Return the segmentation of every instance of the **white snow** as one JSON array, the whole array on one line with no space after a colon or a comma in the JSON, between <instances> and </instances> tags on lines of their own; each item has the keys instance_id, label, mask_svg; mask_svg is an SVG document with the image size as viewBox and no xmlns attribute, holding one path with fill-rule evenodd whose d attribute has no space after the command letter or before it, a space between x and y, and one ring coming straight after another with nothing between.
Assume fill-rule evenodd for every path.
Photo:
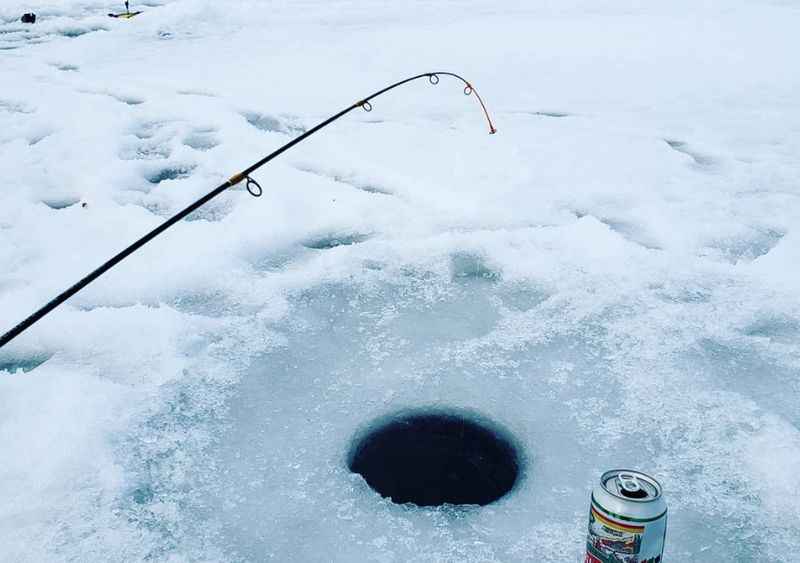
<instances>
[{"instance_id":1,"label":"white snow","mask_svg":"<svg viewBox=\"0 0 800 563\"><path fill-rule=\"evenodd\" d=\"M0 6L0 330L6 330L120 249L241 169L338 110L393 81L428 70L452 70L469 78L487 102L499 132L490 137L477 102L446 76L435 87L422 80L374 100L372 113L354 112L254 174L265 194L256 200L237 186L118 266L0 351L0 561L575 561L583 550L589 490L604 469L632 466L657 476L665 488L670 511L665 558L672 562L800 561L800 72L800 3L792 0L624 1L278 2L187 0L133 4L145 13L129 21L107 18L123 4L83 0L33 0ZM344 461L352 437L377 417L429 405L471 410L506 426L525 451L524 478L512 494L485 508L435 510L393 505L348 471ZM33 26L17 21L28 10L40 16Z\"/></svg>"}]
</instances>

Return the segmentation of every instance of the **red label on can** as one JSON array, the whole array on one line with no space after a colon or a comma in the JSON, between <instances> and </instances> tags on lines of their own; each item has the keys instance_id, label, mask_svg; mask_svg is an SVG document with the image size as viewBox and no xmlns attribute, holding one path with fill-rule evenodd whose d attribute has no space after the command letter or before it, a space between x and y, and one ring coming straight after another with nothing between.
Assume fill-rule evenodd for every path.
<instances>
[{"instance_id":1,"label":"red label on can","mask_svg":"<svg viewBox=\"0 0 800 563\"><path fill-rule=\"evenodd\" d=\"M603 562L599 559L598 559L591 554L587 552L586 557L584 563L601 563Z\"/></svg>"}]
</instances>

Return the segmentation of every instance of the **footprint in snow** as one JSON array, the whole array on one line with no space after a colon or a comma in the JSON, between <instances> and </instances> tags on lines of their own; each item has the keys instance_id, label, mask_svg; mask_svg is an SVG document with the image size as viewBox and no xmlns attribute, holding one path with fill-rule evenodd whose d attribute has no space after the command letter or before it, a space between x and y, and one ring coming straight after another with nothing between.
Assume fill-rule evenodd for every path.
<instances>
[{"instance_id":1,"label":"footprint in snow","mask_svg":"<svg viewBox=\"0 0 800 563\"><path fill-rule=\"evenodd\" d=\"M295 168L300 171L329 179L335 182L344 184L357 190L373 194L388 195L395 195L394 192L384 187L371 183L357 181L345 174L330 174L313 168L308 166L301 166Z\"/></svg>"},{"instance_id":2,"label":"footprint in snow","mask_svg":"<svg viewBox=\"0 0 800 563\"><path fill-rule=\"evenodd\" d=\"M748 235L740 238L734 237L718 239L701 250L701 255L715 257L735 265L740 262L747 263L767 254L778 244L785 234L782 230L767 228L769 229L751 228Z\"/></svg>"},{"instance_id":3,"label":"footprint in snow","mask_svg":"<svg viewBox=\"0 0 800 563\"><path fill-rule=\"evenodd\" d=\"M51 65L60 71L67 72L79 72L79 66L71 64L57 64L59 63Z\"/></svg>"},{"instance_id":4,"label":"footprint in snow","mask_svg":"<svg viewBox=\"0 0 800 563\"><path fill-rule=\"evenodd\" d=\"M272 115L255 112L245 112L241 114L249 124L259 130L266 132L275 132L289 135L302 134L307 130L298 122L297 118L288 116L278 117Z\"/></svg>"},{"instance_id":5,"label":"footprint in snow","mask_svg":"<svg viewBox=\"0 0 800 563\"><path fill-rule=\"evenodd\" d=\"M195 96L202 97L215 98L218 96L213 93L200 90L192 90L186 89L188 90L178 90L177 93L178 95L187 96Z\"/></svg>"},{"instance_id":6,"label":"footprint in snow","mask_svg":"<svg viewBox=\"0 0 800 563\"><path fill-rule=\"evenodd\" d=\"M307 248L315 250L326 250L335 248L341 246L348 246L363 243L369 239L370 235L355 232L355 233L331 234L307 240L302 244Z\"/></svg>"},{"instance_id":7,"label":"footprint in snow","mask_svg":"<svg viewBox=\"0 0 800 563\"><path fill-rule=\"evenodd\" d=\"M188 178L195 167L194 165L176 165L174 166L160 167L145 174L145 179L152 184L159 184L162 182L170 180L176 180Z\"/></svg>"},{"instance_id":8,"label":"footprint in snow","mask_svg":"<svg viewBox=\"0 0 800 563\"><path fill-rule=\"evenodd\" d=\"M102 31L108 31L108 28L100 26L71 26L60 29L57 33L63 37L74 38L80 37L87 34Z\"/></svg>"},{"instance_id":9,"label":"footprint in snow","mask_svg":"<svg viewBox=\"0 0 800 563\"><path fill-rule=\"evenodd\" d=\"M578 210L573 210L572 213L579 219L588 216L592 216L605 225L611 230L627 240L644 248L651 250L663 250L662 246L651 236L647 233L646 229L632 222L622 219L600 216L595 216L590 213Z\"/></svg>"},{"instance_id":10,"label":"footprint in snow","mask_svg":"<svg viewBox=\"0 0 800 563\"><path fill-rule=\"evenodd\" d=\"M692 160L694 164L700 167L708 167L712 166L716 163L714 159L709 156L691 148L686 142L672 139L664 139L664 140L670 148L676 152L689 156Z\"/></svg>"},{"instance_id":11,"label":"footprint in snow","mask_svg":"<svg viewBox=\"0 0 800 563\"><path fill-rule=\"evenodd\" d=\"M42 200L42 203L46 205L51 209L56 210L60 210L68 208L80 202L81 201L79 197L72 195L67 195L67 196L47 198Z\"/></svg>"},{"instance_id":12,"label":"footprint in snow","mask_svg":"<svg viewBox=\"0 0 800 563\"><path fill-rule=\"evenodd\" d=\"M218 146L220 142L214 130L204 130L198 129L184 136L183 140L183 144L195 150L206 151Z\"/></svg>"},{"instance_id":13,"label":"footprint in snow","mask_svg":"<svg viewBox=\"0 0 800 563\"><path fill-rule=\"evenodd\" d=\"M113 94L109 93L108 95L114 99L127 105L132 106L140 105L144 103L143 99L137 97Z\"/></svg>"}]
</instances>

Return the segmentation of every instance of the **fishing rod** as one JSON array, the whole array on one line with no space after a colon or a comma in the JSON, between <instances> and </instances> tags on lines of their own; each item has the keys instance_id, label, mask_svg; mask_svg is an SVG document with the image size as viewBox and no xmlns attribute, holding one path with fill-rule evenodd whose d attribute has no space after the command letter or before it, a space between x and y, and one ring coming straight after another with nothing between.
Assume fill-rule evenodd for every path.
<instances>
[{"instance_id":1,"label":"fishing rod","mask_svg":"<svg viewBox=\"0 0 800 563\"><path fill-rule=\"evenodd\" d=\"M278 156L355 109L360 108L368 112L372 110L371 100L402 85L424 78L434 85L438 84L441 76L447 76L461 81L464 85L463 93L468 96L474 94L480 105L489 126L489 133L493 135L497 131L482 99L472 84L458 74L443 71L419 74L394 83L356 102L313 127L240 172L235 174L222 184L185 208L121 251L37 310L0 337L0 349L7 344L68 299L144 245L225 191L245 181L246 190L254 197L260 197L263 191L259 183L249 175Z\"/></svg>"}]
</instances>

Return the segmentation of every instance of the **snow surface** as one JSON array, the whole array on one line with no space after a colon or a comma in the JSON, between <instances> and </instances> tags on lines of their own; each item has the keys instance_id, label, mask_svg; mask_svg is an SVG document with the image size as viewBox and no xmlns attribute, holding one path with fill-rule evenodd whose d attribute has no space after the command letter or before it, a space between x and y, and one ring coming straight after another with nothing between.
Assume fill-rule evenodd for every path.
<instances>
[{"instance_id":1,"label":"snow surface","mask_svg":"<svg viewBox=\"0 0 800 563\"><path fill-rule=\"evenodd\" d=\"M137 19L119 22L104 15L120 5L92 0L31 0L0 5L0 329L5 330L118 250L232 174L322 119L391 81L429 70L453 70L472 79L491 109L500 133L488 136L477 103L446 77L436 88L422 81L376 100L372 113L355 112L255 174L266 190L258 201L237 186L87 288L0 353L0 561L575 561L583 548L589 491L603 470L621 466L643 469L663 481L670 508L666 561L800 561L800 72L800 1L641 2L620 0L392 2L151 0ZM382 500L344 466L351 438L378 416L429 405L471 410L506 426L525 451L524 479L509 496L482 509L419 509ZM17 22L23 10L40 16L32 27Z\"/></svg>"}]
</instances>

